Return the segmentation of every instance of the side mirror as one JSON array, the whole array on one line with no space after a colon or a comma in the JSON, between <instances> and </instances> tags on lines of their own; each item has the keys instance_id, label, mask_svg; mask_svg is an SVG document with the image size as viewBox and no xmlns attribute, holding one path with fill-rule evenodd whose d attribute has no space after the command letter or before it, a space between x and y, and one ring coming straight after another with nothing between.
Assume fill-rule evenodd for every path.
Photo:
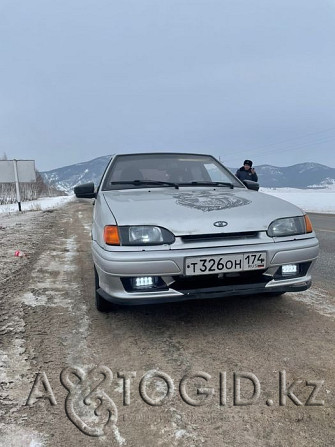
<instances>
[{"instance_id":1,"label":"side mirror","mask_svg":"<svg viewBox=\"0 0 335 447\"><path fill-rule=\"evenodd\" d=\"M80 185L74 187L74 192L77 198L95 198L96 196L96 194L94 190L94 183L92 182Z\"/></svg>"},{"instance_id":2,"label":"side mirror","mask_svg":"<svg viewBox=\"0 0 335 447\"><path fill-rule=\"evenodd\" d=\"M243 183L248 189L258 191L259 189L259 184L260 183L249 180L243 180Z\"/></svg>"}]
</instances>

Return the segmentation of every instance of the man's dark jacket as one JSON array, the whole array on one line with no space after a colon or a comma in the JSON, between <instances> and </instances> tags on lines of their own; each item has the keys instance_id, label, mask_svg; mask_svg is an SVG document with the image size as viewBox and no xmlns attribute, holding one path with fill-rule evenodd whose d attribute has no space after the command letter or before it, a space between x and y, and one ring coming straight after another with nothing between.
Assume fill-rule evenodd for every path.
<instances>
[{"instance_id":1,"label":"man's dark jacket","mask_svg":"<svg viewBox=\"0 0 335 447\"><path fill-rule=\"evenodd\" d=\"M243 165L240 169L238 169L235 175L242 181L245 180L249 180L257 182L258 181L258 177L256 173L252 173L250 169L246 171Z\"/></svg>"}]
</instances>

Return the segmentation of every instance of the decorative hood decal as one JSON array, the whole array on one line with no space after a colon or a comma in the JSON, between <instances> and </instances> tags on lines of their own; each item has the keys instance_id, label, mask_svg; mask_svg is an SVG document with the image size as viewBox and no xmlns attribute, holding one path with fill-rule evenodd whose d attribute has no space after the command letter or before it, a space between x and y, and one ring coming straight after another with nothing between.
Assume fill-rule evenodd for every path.
<instances>
[{"instance_id":1,"label":"decorative hood decal","mask_svg":"<svg viewBox=\"0 0 335 447\"><path fill-rule=\"evenodd\" d=\"M196 195L192 192L180 192L173 195L176 200L177 204L190 208L193 208L201 210L204 212L234 208L247 205L251 203L251 201L247 199L238 196L234 193L227 192L223 194L222 192L216 191L201 191Z\"/></svg>"}]
</instances>

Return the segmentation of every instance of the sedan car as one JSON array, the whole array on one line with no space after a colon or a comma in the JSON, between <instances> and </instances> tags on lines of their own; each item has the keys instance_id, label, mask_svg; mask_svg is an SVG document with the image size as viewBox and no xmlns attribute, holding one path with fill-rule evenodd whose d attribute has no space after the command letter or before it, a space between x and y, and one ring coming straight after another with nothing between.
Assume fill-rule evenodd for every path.
<instances>
[{"instance_id":1,"label":"sedan car","mask_svg":"<svg viewBox=\"0 0 335 447\"><path fill-rule=\"evenodd\" d=\"M92 251L94 264L96 308L100 311L108 311L115 304L145 304L261 293L278 294L307 290L311 285L311 269L318 255L319 246L309 218L301 209L288 202L260 192L257 183L249 181L241 182L213 156L202 154L176 153L136 153L113 156L97 188L91 183L75 187L76 196L82 198L94 198L94 206L92 232Z\"/></svg>"}]
</instances>

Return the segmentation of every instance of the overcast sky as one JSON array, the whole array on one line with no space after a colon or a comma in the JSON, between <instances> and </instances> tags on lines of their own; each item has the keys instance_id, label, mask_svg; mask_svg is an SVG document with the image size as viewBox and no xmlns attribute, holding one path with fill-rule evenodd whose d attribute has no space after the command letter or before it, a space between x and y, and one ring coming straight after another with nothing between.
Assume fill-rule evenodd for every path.
<instances>
[{"instance_id":1,"label":"overcast sky","mask_svg":"<svg viewBox=\"0 0 335 447\"><path fill-rule=\"evenodd\" d=\"M0 156L5 152L9 158L34 159L39 170L47 170L118 152L159 151L179 151L208 153L219 157L229 166L238 167L246 157L258 164L285 166L312 160L335 168L335 0L32 0L0 0Z\"/></svg>"}]
</instances>

